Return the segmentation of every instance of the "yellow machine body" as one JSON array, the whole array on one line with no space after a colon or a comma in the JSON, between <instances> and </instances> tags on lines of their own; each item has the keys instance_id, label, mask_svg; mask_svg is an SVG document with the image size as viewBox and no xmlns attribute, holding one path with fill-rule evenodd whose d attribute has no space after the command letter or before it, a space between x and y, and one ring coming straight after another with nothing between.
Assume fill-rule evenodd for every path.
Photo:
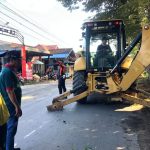
<instances>
[{"instance_id":1,"label":"yellow machine body","mask_svg":"<svg viewBox=\"0 0 150 150\"><path fill-rule=\"evenodd\" d=\"M130 90L131 85L135 82L138 77L150 66L150 26L147 26L142 28L142 36L141 47L133 59L126 57L120 66L121 66L122 71L120 76L119 72L117 70L111 73L111 71L105 72L100 72L96 71L91 73L89 72L86 78L86 82L87 90L86 90L78 95L77 95L72 98L68 99L64 101L63 97L66 97L66 93L68 97L68 95L72 94L72 92L65 93L58 97L56 99L53 105L48 106L49 109L55 110L55 108L60 108L64 106L73 102L78 101L82 98L86 97L89 95L93 92L97 92L101 94L110 95L120 95L120 97L125 98L130 101L141 104L145 106L150 107L150 94L143 94L142 98L138 96L140 92L138 91L134 91ZM86 70L86 62L84 57L79 57L76 61L74 65L74 71L82 71ZM106 88L97 88L97 86L101 86L102 85ZM97 80L97 78L101 78L105 79L101 81Z\"/></svg>"},{"instance_id":2,"label":"yellow machine body","mask_svg":"<svg viewBox=\"0 0 150 150\"><path fill-rule=\"evenodd\" d=\"M85 57L81 56L83 57L79 57L75 62L74 67L74 71L77 71L86 70L86 62Z\"/></svg>"},{"instance_id":3,"label":"yellow machine body","mask_svg":"<svg viewBox=\"0 0 150 150\"><path fill-rule=\"evenodd\" d=\"M132 57L129 57L125 58L125 59L121 65L121 68L124 69L129 69L130 66L133 60L133 58Z\"/></svg>"}]
</instances>

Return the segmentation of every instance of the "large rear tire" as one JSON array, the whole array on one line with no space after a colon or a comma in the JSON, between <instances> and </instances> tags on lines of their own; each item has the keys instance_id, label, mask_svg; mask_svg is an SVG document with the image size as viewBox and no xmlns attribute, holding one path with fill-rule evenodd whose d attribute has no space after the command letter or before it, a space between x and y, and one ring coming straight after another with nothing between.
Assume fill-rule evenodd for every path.
<instances>
[{"instance_id":1,"label":"large rear tire","mask_svg":"<svg viewBox=\"0 0 150 150\"><path fill-rule=\"evenodd\" d=\"M86 76L85 71L76 71L75 73L74 71L73 82L73 89L75 89L79 86L82 85L86 85ZM87 90L84 88L83 88L79 90L74 93L74 96L78 95L84 92L85 91ZM83 104L87 103L87 97L86 97L84 98L83 98L77 101L78 103Z\"/></svg>"}]
</instances>

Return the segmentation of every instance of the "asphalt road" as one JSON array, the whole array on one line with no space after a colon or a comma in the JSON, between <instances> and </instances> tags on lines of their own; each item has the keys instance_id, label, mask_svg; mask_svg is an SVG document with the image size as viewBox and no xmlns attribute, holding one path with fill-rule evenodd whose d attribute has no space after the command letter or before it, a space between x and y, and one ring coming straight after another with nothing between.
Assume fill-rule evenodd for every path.
<instances>
[{"instance_id":1,"label":"asphalt road","mask_svg":"<svg viewBox=\"0 0 150 150\"><path fill-rule=\"evenodd\" d=\"M51 82L47 83L38 84L30 85L26 85L22 87L23 93L22 104L23 116L20 118L19 123L18 131L16 136L15 145L17 147L21 147L22 150L149 150L150 148L149 146L150 140L149 136L145 136L149 130L149 128L144 130L142 116L143 111L139 110L137 111L129 110L129 106L119 103L114 103L107 105L103 103L97 103L82 105L75 103L69 105L65 107L63 111L47 112L46 106L51 104L52 98L58 95L57 82ZM67 81L67 89L71 89L71 85L70 81ZM148 114L145 119L147 121L149 116ZM143 137L141 139L141 133ZM147 140L145 143L145 139Z\"/></svg>"}]
</instances>

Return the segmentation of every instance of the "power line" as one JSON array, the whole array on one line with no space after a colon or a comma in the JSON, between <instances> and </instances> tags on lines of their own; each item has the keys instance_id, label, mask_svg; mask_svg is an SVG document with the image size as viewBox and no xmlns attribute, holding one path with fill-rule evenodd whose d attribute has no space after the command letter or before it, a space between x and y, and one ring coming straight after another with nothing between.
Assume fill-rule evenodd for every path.
<instances>
[{"instance_id":1,"label":"power line","mask_svg":"<svg viewBox=\"0 0 150 150\"><path fill-rule=\"evenodd\" d=\"M31 37L38 40L42 40L41 39L34 36L21 30L18 31L20 31L22 35L27 35L25 36ZM0 20L0 22L5 23L5 22ZM16 26L12 24L13 26L17 28ZM8 27L10 27L9 25Z\"/></svg>"},{"instance_id":2,"label":"power line","mask_svg":"<svg viewBox=\"0 0 150 150\"><path fill-rule=\"evenodd\" d=\"M2 3L0 2L1 5L3 6L9 11L15 15L19 17L24 20L30 24L32 24L32 25L46 33L48 32L44 30L43 29L32 22L27 19L23 17L19 14L14 11Z\"/></svg>"},{"instance_id":3,"label":"power line","mask_svg":"<svg viewBox=\"0 0 150 150\"><path fill-rule=\"evenodd\" d=\"M8 25L5 25L6 22L9 22L7 21L1 17L0 18L1 19L0 22L2 22L4 26L6 26L15 30L17 29L17 25L16 27L15 25L11 23L11 24L13 27L13 28ZM26 36L34 38L34 39L41 40L40 38L33 36L33 35L23 31L24 30L18 30L20 31L22 35L26 35Z\"/></svg>"},{"instance_id":4,"label":"power line","mask_svg":"<svg viewBox=\"0 0 150 150\"><path fill-rule=\"evenodd\" d=\"M11 19L21 25L33 32L42 37L48 40L50 40L50 39L43 35L42 35L39 33L31 29L25 25L23 24L11 17L1 11L0 12L0 13ZM54 42L54 41L53 40L53 42Z\"/></svg>"},{"instance_id":5,"label":"power line","mask_svg":"<svg viewBox=\"0 0 150 150\"><path fill-rule=\"evenodd\" d=\"M23 17L18 13L17 13L2 3L0 1L0 4L4 7L9 11L15 15L19 17L24 20L30 24L31 24L43 32L51 36L57 40L65 43L62 39L60 39L56 36L51 33L50 33L46 30L45 30L41 27L30 21L24 17ZM8 2L7 1L7 3L8 3ZM9 4L10 4L10 3L9 2ZM67 44L67 43L66 42L66 44Z\"/></svg>"},{"instance_id":6,"label":"power line","mask_svg":"<svg viewBox=\"0 0 150 150\"><path fill-rule=\"evenodd\" d=\"M32 37L36 39L41 40L41 39L34 36L30 34L23 31L24 30L19 30L20 32L30 37ZM8 22L8 21L1 17L0 18L1 20L0 21L4 24ZM11 23L11 25L15 27L16 28L15 31L18 27ZM7 26L11 28L13 28L8 25Z\"/></svg>"},{"instance_id":7,"label":"power line","mask_svg":"<svg viewBox=\"0 0 150 150\"><path fill-rule=\"evenodd\" d=\"M7 22L9 21L7 21L1 17L0 18L1 20L0 21L4 23L5 24Z\"/></svg>"}]
</instances>

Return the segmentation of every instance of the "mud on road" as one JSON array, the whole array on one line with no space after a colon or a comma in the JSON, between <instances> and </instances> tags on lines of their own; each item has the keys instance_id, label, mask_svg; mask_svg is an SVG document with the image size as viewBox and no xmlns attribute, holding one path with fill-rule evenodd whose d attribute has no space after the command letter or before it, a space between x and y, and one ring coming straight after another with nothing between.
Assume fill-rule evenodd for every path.
<instances>
[{"instance_id":1,"label":"mud on road","mask_svg":"<svg viewBox=\"0 0 150 150\"><path fill-rule=\"evenodd\" d=\"M150 150L150 108L144 108L138 111L134 112L133 111L133 115L128 117L129 118L123 121L122 120L122 125L126 133L131 134L137 134L137 138L140 149L141 150ZM147 92L150 93L150 80L146 79L143 79L138 81L137 88Z\"/></svg>"},{"instance_id":2,"label":"mud on road","mask_svg":"<svg viewBox=\"0 0 150 150\"><path fill-rule=\"evenodd\" d=\"M122 125L126 133L131 134L135 134L133 133L137 134L137 138L140 149L141 150L150 150L150 108L144 108L139 111L134 112L132 116L128 117L126 120L122 121Z\"/></svg>"}]
</instances>

